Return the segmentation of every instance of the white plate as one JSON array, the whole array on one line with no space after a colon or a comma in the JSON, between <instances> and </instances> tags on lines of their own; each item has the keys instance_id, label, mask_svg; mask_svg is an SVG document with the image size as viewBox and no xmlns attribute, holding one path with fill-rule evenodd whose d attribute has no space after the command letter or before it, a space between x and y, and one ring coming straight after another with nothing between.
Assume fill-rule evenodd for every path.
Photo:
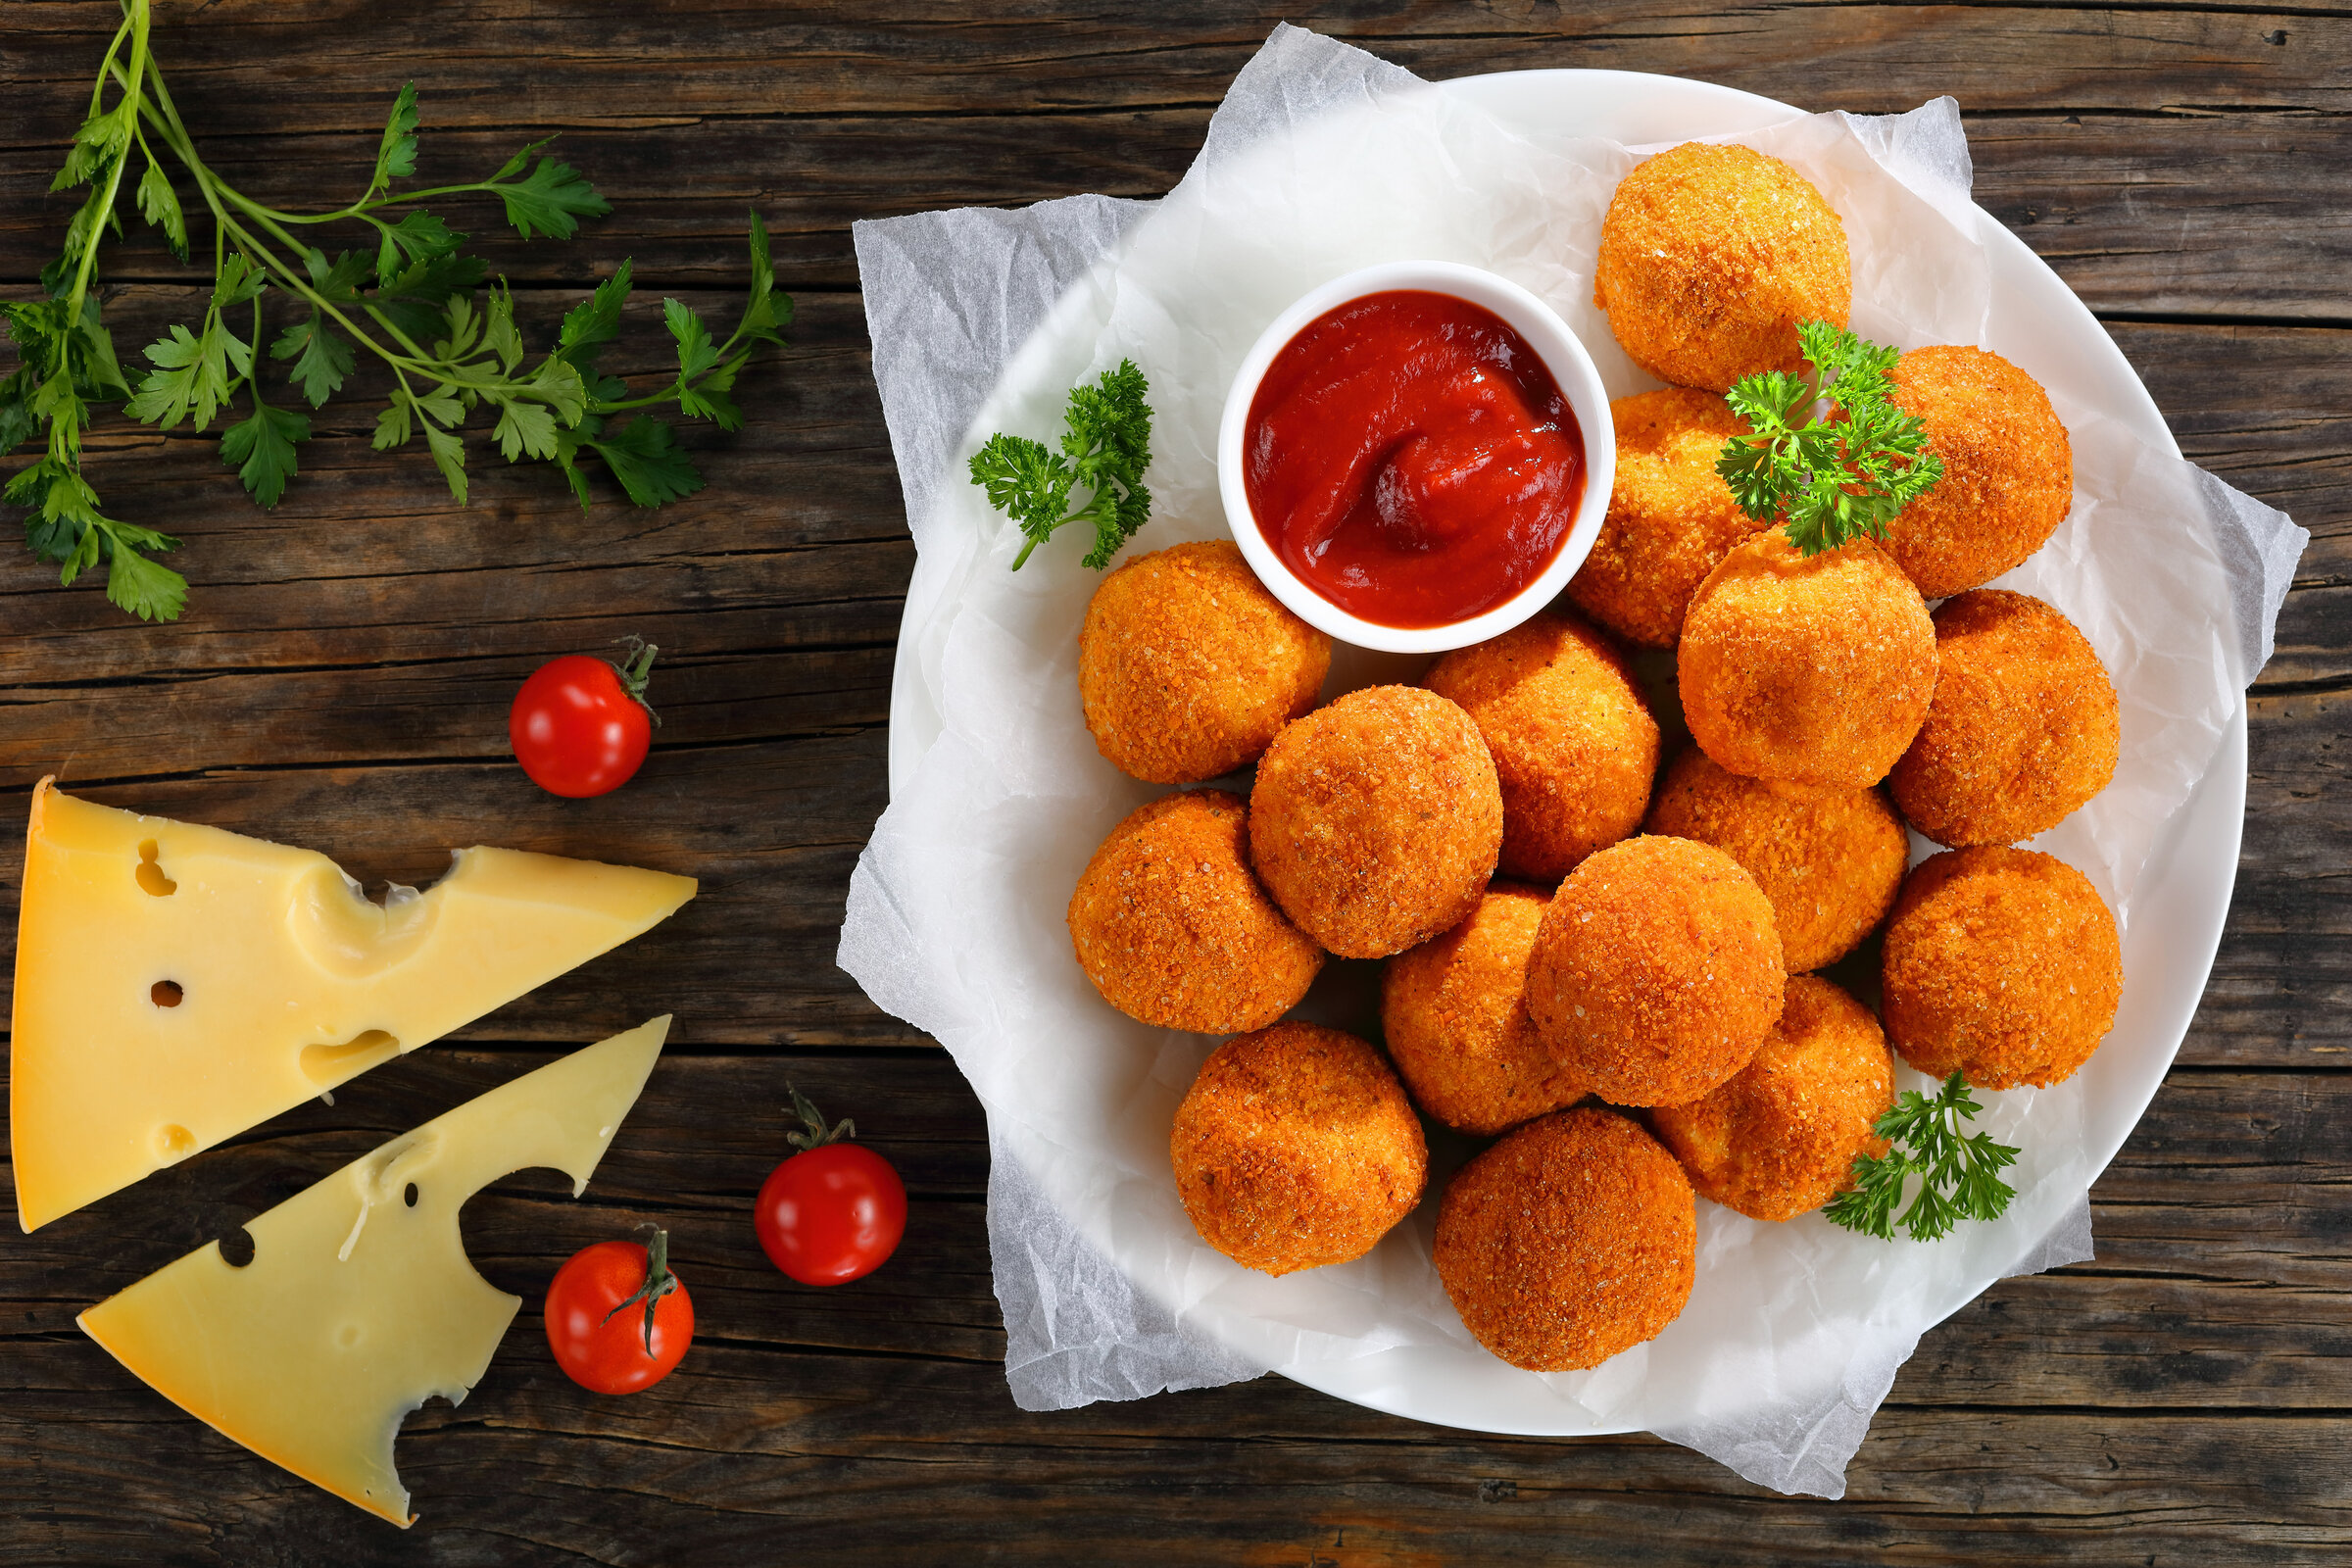
<instances>
[{"instance_id":1,"label":"white plate","mask_svg":"<svg viewBox=\"0 0 2352 1568\"><path fill-rule=\"evenodd\" d=\"M2144 912L2124 936L2126 990L2118 1029L2130 1031L2135 1049L2094 1057L2098 1094L2083 1122L2090 1168L2103 1171L2152 1098L2184 1036L2210 972L2234 881L2245 788L2245 719L2240 706L2205 778L2155 845L2132 901ZM1798 112L1769 99L1692 80L1617 72L1548 71L1471 76L1446 85L1516 128L1548 134L1601 135L1634 145L1753 130ZM2061 279L1981 208L1976 216L1992 270L1992 308L1987 344L2058 393L2112 416L2160 452L2178 452L2157 407L2111 339ZM1390 1413L1465 1428L1525 1435L1581 1435L1637 1429L1630 1423L1597 1422L1560 1399L1550 1386L1481 1352L1436 1346L1285 1363L1276 1369L1310 1387ZM916 650L956 590L958 575L918 573L905 612L894 677L889 756L892 791L900 794L942 728L919 669ZM1061 304L1006 370L1007 385L1044 361L1040 343L1098 327L1079 290ZM1998 1268L1939 1304L1948 1315L2007 1271ZM1115 1255L1128 1250L1090 1230L1090 1239ZM1008 1127L1010 1152L1019 1155L1024 1134Z\"/></svg>"}]
</instances>

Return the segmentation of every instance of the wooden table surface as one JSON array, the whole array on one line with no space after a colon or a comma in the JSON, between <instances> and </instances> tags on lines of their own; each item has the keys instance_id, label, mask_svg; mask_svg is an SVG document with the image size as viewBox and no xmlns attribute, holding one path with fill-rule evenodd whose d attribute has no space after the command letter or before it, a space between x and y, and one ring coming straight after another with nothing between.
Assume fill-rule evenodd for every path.
<instances>
[{"instance_id":1,"label":"wooden table surface","mask_svg":"<svg viewBox=\"0 0 2352 1568\"><path fill-rule=\"evenodd\" d=\"M607 498L583 516L551 472L476 458L471 508L454 509L421 454L370 452L371 400L330 404L284 505L256 511L206 440L105 420L88 465L112 514L168 528L195 591L184 620L147 627L0 547L0 820L51 770L93 799L322 848L367 881L430 879L451 846L484 841L691 872L705 892L669 924L467 1030L31 1236L0 1240L0 1561L33 1563L1236 1562L1311 1565L1607 1561L2336 1563L2352 1560L2352 794L2344 787L2352 600L2352 9L2189 3L1906 5L1355 4L1290 16L1434 77L1525 67L1597 67L1688 74L1825 108L1886 112L1951 92L1968 118L1981 202L2034 245L2106 322L2193 458L2314 530L2252 707L2248 811L2237 894L2206 999L2168 1083L2094 1194L2098 1261L1999 1286L1923 1340L1851 1465L1845 1500L1782 1499L1657 1440L1502 1440L1385 1418L1277 1380L1039 1415L1008 1399L983 1229L986 1148L978 1105L942 1051L869 1004L831 962L850 868L884 803L889 678L911 548L875 393L848 226L854 219L1078 193L1161 194L1195 156L1211 107L1283 12L1237 1L1154 8L478 0L401 8L340 0L168 0L154 44L204 152L255 194L319 207L360 187L392 93L419 82L426 182L473 178L547 131L616 204L575 243L518 243L480 208L460 220L515 286L530 339L626 256L641 283L628 364L650 371L667 357L651 301L669 292L722 315L742 283L745 212L762 211L799 316L790 352L746 376L742 433L693 437L710 488L655 514ZM398 1452L422 1521L404 1535L250 1455L146 1390L73 1327L74 1312L483 1087L662 1009L678 1014L673 1045L582 1201L542 1171L486 1192L466 1212L471 1257L526 1306L473 1396L410 1417ZM749 1199L781 1151L787 1079L867 1131L914 1196L906 1246L878 1276L828 1292L787 1283L754 1246ZM702 1333L680 1372L638 1397L591 1397L555 1368L536 1318L545 1279L571 1250L649 1219L669 1225ZM74 205L46 192L117 13L97 0L0 7L0 293L28 299ZM638 632L664 649L657 751L628 788L584 804L540 794L507 758L507 703L537 662ZM195 276L138 229L106 255L106 311L125 354L199 308ZM13 931L20 853L0 845L0 930Z\"/></svg>"}]
</instances>

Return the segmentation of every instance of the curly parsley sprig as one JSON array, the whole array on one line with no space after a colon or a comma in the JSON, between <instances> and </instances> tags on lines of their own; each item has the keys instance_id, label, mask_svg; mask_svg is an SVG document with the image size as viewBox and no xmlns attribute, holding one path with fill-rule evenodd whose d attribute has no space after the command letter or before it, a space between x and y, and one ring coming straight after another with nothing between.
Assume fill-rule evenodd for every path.
<instances>
[{"instance_id":1,"label":"curly parsley sprig","mask_svg":"<svg viewBox=\"0 0 2352 1568\"><path fill-rule=\"evenodd\" d=\"M485 180L419 190L395 190L416 168L418 115L413 82L398 94L360 199L325 212L296 213L266 206L233 188L203 161L149 50L150 0L124 0L124 19L101 62L85 117L51 189L90 187L33 302L0 302L0 320L23 362L0 385L0 455L40 436L44 453L10 479L0 497L29 510L27 543L69 582L104 562L109 598L142 619L175 619L186 602L185 578L154 559L179 542L150 527L107 516L82 471L83 437L99 405L119 400L131 418L168 430L186 420L202 432L243 398L251 413L222 428L220 450L261 507L274 507L298 469L298 446L312 435L308 416L270 403L263 381L269 361L291 362L286 378L314 409L342 387L363 348L390 369L395 384L374 431L377 449L406 445L419 434L459 505L467 501L466 419L478 408L497 412L491 434L507 461L549 460L563 470L584 509L591 499L581 461L601 460L635 504L654 507L700 489L702 480L664 419L634 412L674 401L683 415L738 428L732 385L758 345L782 346L792 301L775 290L764 227L751 217L752 291L735 331L718 343L693 310L671 298L662 302L678 368L662 389L639 396L596 366L630 291L628 263L565 318L556 349L530 366L505 285L484 289L484 263L461 252L466 237L417 203L495 194L519 236L566 239L611 206L579 172L529 144ZM199 322L175 325L143 352L151 368L133 387L121 367L92 286L101 239L121 232L128 204L186 260L191 228L172 164L211 217L214 285ZM326 222L363 226L368 243L330 257L303 235ZM294 316L272 339L265 318L282 300Z\"/></svg>"},{"instance_id":2,"label":"curly parsley sprig","mask_svg":"<svg viewBox=\"0 0 2352 1568\"><path fill-rule=\"evenodd\" d=\"M1146 401L1150 383L1131 360L1123 360L1116 369L1103 372L1094 385L1072 388L1059 454L1031 439L1001 433L992 436L970 460L972 482L983 487L991 505L1011 516L1027 540L1010 569L1018 570L1034 549L1066 523L1085 521L1095 526L1095 546L1083 561L1100 571L1148 519L1152 497L1141 481L1149 463L1152 413ZM1091 491L1085 504L1071 510L1069 498L1078 485Z\"/></svg>"},{"instance_id":3,"label":"curly parsley sprig","mask_svg":"<svg viewBox=\"0 0 2352 1568\"><path fill-rule=\"evenodd\" d=\"M1777 371L1752 374L1735 383L1726 399L1749 423L1749 433L1727 440L1715 466L1747 515L1761 522L1785 520L1790 542L1806 557L1837 548L1859 536L1885 541L1888 525L1904 507L1934 487L1943 474L1940 459L1924 450L1926 433L1921 421L1892 405L1887 374L1900 351L1868 342L1852 332L1816 319L1798 325L1800 344L1815 372L1809 377Z\"/></svg>"},{"instance_id":4,"label":"curly parsley sprig","mask_svg":"<svg viewBox=\"0 0 2352 1568\"><path fill-rule=\"evenodd\" d=\"M1935 1241L1949 1233L1960 1217L1990 1221L2004 1212L2015 1192L1997 1173L2015 1162L2019 1149L1994 1142L1986 1131L1961 1137L1959 1126L1982 1110L1961 1072L1955 1071L1933 1099L1909 1090L1875 1123L1874 1132L1892 1146L1882 1158L1857 1155L1850 1170L1854 1185L1832 1200L1825 1212L1835 1224L1890 1241L1908 1179L1917 1174L1922 1182L1899 1221L1914 1241Z\"/></svg>"}]
</instances>

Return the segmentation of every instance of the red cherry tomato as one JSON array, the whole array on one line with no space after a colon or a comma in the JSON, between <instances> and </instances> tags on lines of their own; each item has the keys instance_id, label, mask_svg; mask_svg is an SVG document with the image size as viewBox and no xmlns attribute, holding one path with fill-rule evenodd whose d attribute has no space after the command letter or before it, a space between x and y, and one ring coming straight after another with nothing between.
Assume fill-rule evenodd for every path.
<instances>
[{"instance_id":1,"label":"red cherry tomato","mask_svg":"<svg viewBox=\"0 0 2352 1568\"><path fill-rule=\"evenodd\" d=\"M806 1096L792 1090L796 1109L808 1131L791 1136L805 1151L783 1160L767 1177L755 1203L755 1229L763 1250L779 1269L803 1284L824 1286L846 1283L870 1273L890 1256L904 1236L907 1202L903 1182L889 1162L863 1146L839 1140L854 1136L854 1126L846 1120L829 1131Z\"/></svg>"},{"instance_id":2,"label":"red cherry tomato","mask_svg":"<svg viewBox=\"0 0 2352 1568\"><path fill-rule=\"evenodd\" d=\"M650 746L654 716L643 696L656 648L640 643L626 669L582 654L561 657L535 670L516 693L510 714L510 737L516 759L535 783L555 794L575 799L604 795L627 781L642 764Z\"/></svg>"},{"instance_id":3,"label":"red cherry tomato","mask_svg":"<svg viewBox=\"0 0 2352 1568\"><path fill-rule=\"evenodd\" d=\"M658 1232L653 1255L639 1244L617 1241L599 1243L582 1250L565 1262L549 1285L544 1315L551 1348L562 1369L583 1388L605 1395L636 1393L666 1376L678 1363L693 1339L694 1309L685 1288L667 1271L665 1237ZM645 1291L655 1289L649 1349Z\"/></svg>"}]
</instances>

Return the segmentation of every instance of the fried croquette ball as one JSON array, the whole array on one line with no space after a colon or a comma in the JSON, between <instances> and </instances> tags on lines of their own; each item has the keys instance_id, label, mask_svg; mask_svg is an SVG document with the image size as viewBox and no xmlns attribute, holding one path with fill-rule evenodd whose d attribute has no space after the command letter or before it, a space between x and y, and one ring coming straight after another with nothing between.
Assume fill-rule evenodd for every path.
<instances>
[{"instance_id":1,"label":"fried croquette ball","mask_svg":"<svg viewBox=\"0 0 2352 1568\"><path fill-rule=\"evenodd\" d=\"M1792 792L1728 772L1695 747L1690 747L1669 765L1646 822L1646 831L1705 843L1725 853L1754 879L1772 905L1787 970L1796 974L1819 968L1850 953L1891 910L1908 861L1908 838L1892 808L1879 790Z\"/></svg>"},{"instance_id":2,"label":"fried croquette ball","mask_svg":"<svg viewBox=\"0 0 2352 1568\"><path fill-rule=\"evenodd\" d=\"M1255 760L1284 725L1312 710L1330 663L1332 640L1288 611L1259 583L1231 540L1182 544L1129 560L1102 581L1087 609L1080 637L1080 693L1087 725L1103 757L1130 775L1149 782L1185 785L1220 776Z\"/></svg>"},{"instance_id":3,"label":"fried croquette ball","mask_svg":"<svg viewBox=\"0 0 2352 1568\"><path fill-rule=\"evenodd\" d=\"M1795 326L1812 318L1846 326L1852 298L1847 239L1838 217L1814 186L1786 163L1747 148L1692 143L1680 145L1638 166L1617 187L1604 220L1595 274L1594 303L1607 313L1613 335L1636 364L1667 383L1723 392L1747 373L1775 369L1797 371L1804 365Z\"/></svg>"},{"instance_id":4,"label":"fried croquette ball","mask_svg":"<svg viewBox=\"0 0 2352 1568\"><path fill-rule=\"evenodd\" d=\"M1879 782L1907 748L1926 718L1936 683L1935 629L1920 595L1886 553L1865 537L1806 559L1777 526L1735 548L1701 585L1685 619L1677 677L1687 722L1699 745L1729 772L1800 786L1857 791Z\"/></svg>"},{"instance_id":5,"label":"fried croquette ball","mask_svg":"<svg viewBox=\"0 0 2352 1568\"><path fill-rule=\"evenodd\" d=\"M1503 829L1498 867L1500 874L1553 885L1589 854L1634 832L1646 808L1659 755L1659 729L1621 655L1604 635L1571 615L1544 612L1486 642L1446 654L1424 675L1422 686L1459 705L1474 721L1494 760L1502 799Z\"/></svg>"},{"instance_id":6,"label":"fried croquette ball","mask_svg":"<svg viewBox=\"0 0 2352 1568\"><path fill-rule=\"evenodd\" d=\"M1289 918L1331 953L1346 957L1385 957L1450 928L1470 914L1494 869L1502 836L1502 802L1494 761L1472 718L1455 703L1417 688L1386 685L1352 692L1284 728L1260 761L1250 802L1250 824L1253 866Z\"/></svg>"},{"instance_id":7,"label":"fried croquette ball","mask_svg":"<svg viewBox=\"0 0 2352 1568\"><path fill-rule=\"evenodd\" d=\"M1752 878L1723 852L1686 839L1643 835L1593 855L1564 881L1544 915L1528 969L1527 1004L1541 1038L1563 1063L1604 1100L1620 1105L1673 1105L1700 1098L1744 1067L1780 1013L1786 975L1771 904Z\"/></svg>"},{"instance_id":8,"label":"fried croquette ball","mask_svg":"<svg viewBox=\"0 0 2352 1568\"><path fill-rule=\"evenodd\" d=\"M1436 1119L1464 1132L1490 1137L1539 1115L1576 1103L1588 1091L1541 1041L1524 1003L1528 962L1549 895L1541 888L1499 882L1491 886L1470 917L1449 931L1389 960L1382 975L1381 1019L1388 1051L1417 1103Z\"/></svg>"},{"instance_id":9,"label":"fried croquette ball","mask_svg":"<svg viewBox=\"0 0 2352 1568\"><path fill-rule=\"evenodd\" d=\"M1209 1055L1176 1113L1170 1152L1180 1199L1202 1240L1239 1263L1275 1276L1360 1257L1418 1203L1427 1180L1427 1151L1421 1127L1398 1079L1375 1047L1352 1035L1311 1024L1291 1021L1232 1039Z\"/></svg>"},{"instance_id":10,"label":"fried croquette ball","mask_svg":"<svg viewBox=\"0 0 2352 1568\"><path fill-rule=\"evenodd\" d=\"M1151 802L1120 822L1091 858L1070 901L1067 919L1080 965L1107 1003L1132 1017L1160 1027L1218 1034L1262 1028L1301 1000L1322 965L1323 954L1274 905L1247 863L1247 804L1231 793L1204 790L1172 794Z\"/></svg>"},{"instance_id":11,"label":"fried croquette ball","mask_svg":"<svg viewBox=\"0 0 2352 1568\"><path fill-rule=\"evenodd\" d=\"M1687 608L1698 585L1731 549L1763 526L1743 513L1713 466L1727 439L1746 433L1746 424L1719 395L1687 387L1672 387L1611 402L1616 442L1616 463L1609 507L1601 531L1566 591L1569 599L1598 623L1639 646L1668 650L1677 642Z\"/></svg>"},{"instance_id":12,"label":"fried croquette ball","mask_svg":"<svg viewBox=\"0 0 2352 1568\"><path fill-rule=\"evenodd\" d=\"M2082 634L2060 612L2037 598L1983 588L1948 599L1933 615L1940 666L1928 720L1887 780L1896 804L1923 835L1950 847L2015 843L2053 827L2106 787L2117 765L2120 736L2118 699L2102 663Z\"/></svg>"},{"instance_id":13,"label":"fried croquette ball","mask_svg":"<svg viewBox=\"0 0 2352 1568\"><path fill-rule=\"evenodd\" d=\"M1927 451L1941 459L1943 475L1927 493L1908 504L1890 525L1887 549L1927 598L1943 598L1984 583L2026 561L2063 521L2073 502L2069 437L2039 383L2001 357L1974 347L1938 346L1906 351L1889 372L1893 405L1920 418L1927 431Z\"/></svg>"},{"instance_id":14,"label":"fried croquette ball","mask_svg":"<svg viewBox=\"0 0 2352 1568\"><path fill-rule=\"evenodd\" d=\"M1742 1072L1694 1103L1652 1111L1651 1126L1680 1161L1698 1194L1755 1219L1779 1222L1822 1206L1850 1184L1855 1155L1883 1156L1888 1145L1874 1134L1874 1123L1894 1102L1892 1063L1884 1034L1872 1014L1841 988L1812 975L1789 978L1780 1020Z\"/></svg>"},{"instance_id":15,"label":"fried croquette ball","mask_svg":"<svg viewBox=\"0 0 2352 1568\"><path fill-rule=\"evenodd\" d=\"M1908 877L1886 933L1883 960L1883 1013L1889 1040L1912 1066L1938 1079L1960 1070L1975 1087L1998 1090L2025 1084L2043 1087L2067 1080L2092 1054L2113 1025L2123 981L2118 931L2112 915L2086 876L2054 857L2025 849L1989 846L1944 852L1922 862Z\"/></svg>"},{"instance_id":16,"label":"fried croquette ball","mask_svg":"<svg viewBox=\"0 0 2352 1568\"><path fill-rule=\"evenodd\" d=\"M1546 1115L1512 1132L1470 1161L1449 1183L1441 1202L1434 1247L1435 1267L1465 1326L1491 1352L1513 1366L1535 1371L1587 1369L1658 1335L1686 1306L1695 1275L1695 1207L1690 1181L1671 1154L1632 1120L1610 1111L1588 1107Z\"/></svg>"}]
</instances>

